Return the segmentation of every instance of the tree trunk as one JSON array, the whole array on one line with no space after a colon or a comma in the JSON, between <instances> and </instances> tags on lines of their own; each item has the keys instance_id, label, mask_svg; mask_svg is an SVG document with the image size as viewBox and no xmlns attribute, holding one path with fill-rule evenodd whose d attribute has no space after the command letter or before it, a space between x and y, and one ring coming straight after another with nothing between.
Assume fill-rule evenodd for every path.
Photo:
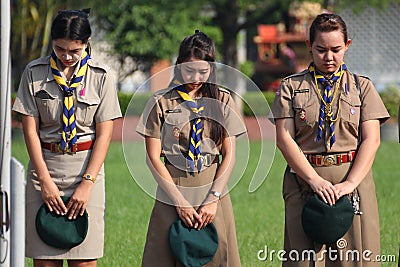
<instances>
[{"instance_id":1,"label":"tree trunk","mask_svg":"<svg viewBox=\"0 0 400 267\"><path fill-rule=\"evenodd\" d=\"M234 68L238 68L237 49L237 37L238 27L239 9L238 5L237 0L228 0L223 3L215 3L216 16L214 20L221 30L223 37L223 44L222 51L223 63L228 65Z\"/></svg>"}]
</instances>

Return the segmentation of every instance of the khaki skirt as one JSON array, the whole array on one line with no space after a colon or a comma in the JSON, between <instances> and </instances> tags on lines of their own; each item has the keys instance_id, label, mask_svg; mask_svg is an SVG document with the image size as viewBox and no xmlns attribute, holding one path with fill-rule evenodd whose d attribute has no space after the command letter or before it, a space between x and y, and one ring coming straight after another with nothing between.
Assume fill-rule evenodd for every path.
<instances>
[{"instance_id":1,"label":"khaki skirt","mask_svg":"<svg viewBox=\"0 0 400 267\"><path fill-rule=\"evenodd\" d=\"M374 182L371 169L357 188L360 199L360 209L363 215L354 215L353 224L346 234L335 244L328 247L327 246L315 243L305 234L302 227L301 218L302 209L308 196L313 193L310 186L302 179L290 171L289 166L285 172L283 186L283 195L285 202L285 232L284 247L287 256L293 249L300 253L305 250L311 250L315 251L317 260L314 263L306 260L296 261L289 260L283 262L283 266L307 267L312 266L364 267L381 266L378 262L373 261L380 252L380 233L378 209ZM341 182L346 178L351 166L351 163L345 163L339 166L321 167L313 167L319 175L334 184ZM368 254L368 258L363 259L362 253ZM331 252L332 257L327 254Z\"/></svg>"},{"instance_id":2,"label":"khaki skirt","mask_svg":"<svg viewBox=\"0 0 400 267\"><path fill-rule=\"evenodd\" d=\"M170 205L171 201L159 201L166 199L166 195L159 187L157 190L157 199L153 208L149 224L142 262L142 266L147 267L157 266L170 267L182 267L173 257L169 243L169 231L171 224L179 218L174 205ZM213 222L218 232L218 249L212 261L204 266L222 266L237 267L241 266L236 236L236 231L232 206L229 194L227 194L218 201L217 212ZM184 193L186 199L193 203L199 203L199 200L205 199L210 188L218 166L218 164L213 164L200 173L193 176L188 173L177 168L170 164L166 164L167 168L173 178L176 185L188 188L191 187L205 185L198 193L194 194L188 192Z\"/></svg>"},{"instance_id":3,"label":"khaki skirt","mask_svg":"<svg viewBox=\"0 0 400 267\"><path fill-rule=\"evenodd\" d=\"M46 244L41 240L36 231L35 224L36 213L43 202L41 195L39 182L31 163L29 163L28 170L26 190L26 257L37 259L95 259L103 257L104 237L105 188L104 175L104 164L101 168L91 192L90 198L87 207L89 222L87 235L82 244L70 249L61 249L55 248ZM90 157L91 151L81 151L74 154L64 154L52 153L48 150L42 149L44 158L51 177L59 189L60 195L71 196L76 188L81 183L83 173L86 169Z\"/></svg>"}]
</instances>

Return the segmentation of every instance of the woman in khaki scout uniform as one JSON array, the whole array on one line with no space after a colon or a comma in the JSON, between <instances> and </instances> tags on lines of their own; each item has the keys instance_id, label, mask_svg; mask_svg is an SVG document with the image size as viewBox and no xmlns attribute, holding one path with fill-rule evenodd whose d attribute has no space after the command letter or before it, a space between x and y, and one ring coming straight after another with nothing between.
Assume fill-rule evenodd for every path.
<instances>
[{"instance_id":1,"label":"woman in khaki scout uniform","mask_svg":"<svg viewBox=\"0 0 400 267\"><path fill-rule=\"evenodd\" d=\"M26 190L26 256L34 259L34 266L63 266L63 259L67 259L69 266L96 266L96 259L103 256L105 195L104 168L103 164L111 138L114 119L121 116L114 82L109 69L90 58L89 44L91 31L88 19L89 13L85 11L61 11L54 19L51 30L53 52L51 56L34 60L28 64L22 76L16 100L13 109L23 115L22 123L25 140L30 158ZM38 235L35 228L35 215L42 203L55 213L64 215L71 219L82 215L86 208L89 215L88 233L83 243L70 249L58 249L45 244ZM59 195L71 196L70 200L65 206ZM71 123L66 125L64 120L67 115ZM68 116L65 111L69 109L73 115ZM71 99L72 107L66 104Z\"/></svg>"},{"instance_id":2,"label":"woman in khaki scout uniform","mask_svg":"<svg viewBox=\"0 0 400 267\"><path fill-rule=\"evenodd\" d=\"M190 228L201 229L213 221L218 233L218 249L213 259L205 266L241 266L236 238L236 232L231 201L226 186L235 162L235 138L246 131L229 92L216 86L215 54L214 42L204 33L196 31L194 35L186 37L181 43L174 73L174 79L169 89L162 90L156 93L147 105L137 129L145 138L148 165L158 183L157 198L151 215L142 264L146 266L181 266L172 255L168 239L169 230L172 223L179 218ZM196 121L199 117L201 125L198 129L201 133L199 141L201 153L197 153L189 143L195 140L191 138L191 128L198 126ZM196 105L199 115L191 108L190 103ZM220 153L223 161L218 162ZM164 164L161 159L162 155L165 159ZM190 159L194 154L194 161Z\"/></svg>"},{"instance_id":3,"label":"woman in khaki scout uniform","mask_svg":"<svg viewBox=\"0 0 400 267\"><path fill-rule=\"evenodd\" d=\"M389 116L379 96L372 83L368 78L361 76L354 77L343 62L344 55L351 44L344 21L336 14L320 14L313 22L310 29L310 37L307 42L313 61L308 69L284 79L276 95L272 109L276 125L277 144L288 164L284 177L283 188L283 195L285 202L285 232L284 247L287 255L295 249L301 256L302 251L313 250L318 253L315 262L300 257L298 261L288 258L283 262L283 266L379 266L379 263L363 259L362 253L368 250L372 253L367 255L372 259L380 252L380 240L378 210L374 184L371 169L375 155L380 143L380 126ZM301 222L302 209L309 195L314 192L319 195L323 201L332 205L341 197L347 194L358 193L359 201L353 201L353 206L357 208L352 226L344 236L340 243L329 245L316 244L304 233ZM357 250L361 259L351 258L351 250ZM332 257L328 255L330 248ZM321 253L325 249L325 254Z\"/></svg>"}]
</instances>

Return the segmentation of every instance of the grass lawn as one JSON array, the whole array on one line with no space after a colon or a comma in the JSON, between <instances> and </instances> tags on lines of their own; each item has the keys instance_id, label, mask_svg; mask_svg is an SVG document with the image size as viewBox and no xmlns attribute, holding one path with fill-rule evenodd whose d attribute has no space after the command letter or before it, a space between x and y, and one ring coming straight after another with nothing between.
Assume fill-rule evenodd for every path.
<instances>
[{"instance_id":1,"label":"grass lawn","mask_svg":"<svg viewBox=\"0 0 400 267\"><path fill-rule=\"evenodd\" d=\"M145 179L153 179L145 164L143 143L129 144L129 160L134 160L138 163L128 169L126 164L121 143L112 143L106 161L106 195L107 199L106 222L105 255L98 263L98 267L131 266L140 266L150 213L153 205L154 200L137 185L131 174L136 178ZM261 262L257 257L257 252L267 246L269 251L282 249L283 243L284 210L281 189L282 180L285 162L281 154L277 151L272 166L264 183L254 193L249 193L249 185L256 162L260 143L254 142L250 144L250 159L249 164L242 178L231 192L236 221L238 242L243 266L280 266L279 260ZM400 144L391 142L383 142L379 150L373 167L379 207L381 230L381 255L396 255L396 260L399 253L400 235L400 166L399 162ZM26 166L28 160L23 140L17 137L13 139L12 154ZM238 163L246 159L241 159L241 151L248 146L238 143ZM397 266L397 263L383 263L382 266ZM32 266L32 261L27 259L26 266Z\"/></svg>"}]
</instances>

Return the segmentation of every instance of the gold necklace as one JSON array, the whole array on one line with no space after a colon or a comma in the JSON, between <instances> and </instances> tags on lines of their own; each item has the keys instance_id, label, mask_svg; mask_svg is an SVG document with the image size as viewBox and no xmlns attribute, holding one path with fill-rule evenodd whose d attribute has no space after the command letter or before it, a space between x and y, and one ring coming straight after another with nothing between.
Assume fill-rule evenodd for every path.
<instances>
[{"instance_id":1,"label":"gold necklace","mask_svg":"<svg viewBox=\"0 0 400 267\"><path fill-rule=\"evenodd\" d=\"M327 103L324 100L318 87L318 83L315 72L314 74L314 78L316 85L316 90L320 99L324 104L325 108L324 113L325 111L325 119L331 122L336 122L338 118L338 115L340 111L340 101L339 101L335 119L333 119L333 116L332 105L339 90L339 88L344 71L341 69L339 78L336 82L331 103Z\"/></svg>"}]
</instances>

